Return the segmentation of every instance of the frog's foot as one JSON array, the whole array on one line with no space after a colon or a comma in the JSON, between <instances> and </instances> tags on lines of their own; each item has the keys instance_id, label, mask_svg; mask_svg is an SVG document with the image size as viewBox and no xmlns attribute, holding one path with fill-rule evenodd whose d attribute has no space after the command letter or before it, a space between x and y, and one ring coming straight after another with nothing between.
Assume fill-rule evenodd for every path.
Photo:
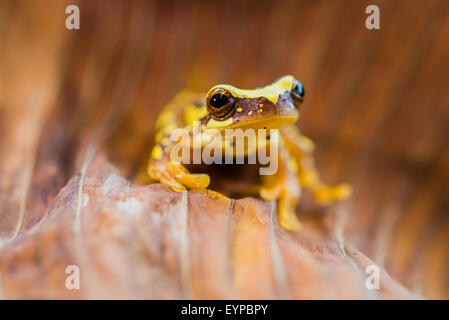
<instances>
[{"instance_id":1,"label":"frog's foot","mask_svg":"<svg viewBox=\"0 0 449 320\"><path fill-rule=\"evenodd\" d=\"M270 201L274 200L279 199L278 206L278 211L279 223L281 227L289 231L297 231L302 227L297 217L295 210L297 204L299 199L299 191L297 188L293 188L289 189L287 184L283 180L279 180L277 183L269 185L270 184L266 184L260 189L259 193L262 199ZM292 191L296 190L297 192Z\"/></svg>"},{"instance_id":2,"label":"frog's foot","mask_svg":"<svg viewBox=\"0 0 449 320\"><path fill-rule=\"evenodd\" d=\"M352 192L352 187L347 184L342 184L335 186L322 186L318 187L313 190L313 194L315 199L319 204L326 205L330 204L333 200L342 201L347 199L351 196Z\"/></svg>"},{"instance_id":3,"label":"frog's foot","mask_svg":"<svg viewBox=\"0 0 449 320\"><path fill-rule=\"evenodd\" d=\"M296 205L298 201L298 197L290 193L288 190L284 189L281 194L279 200L279 207L278 211L279 221L281 227L289 231L297 231L302 227L297 217L295 210Z\"/></svg>"},{"instance_id":4,"label":"frog's foot","mask_svg":"<svg viewBox=\"0 0 449 320\"><path fill-rule=\"evenodd\" d=\"M259 194L263 200L271 201L275 200L279 198L282 191L282 186L281 184L277 184L273 186L270 186L264 185L260 188L259 193Z\"/></svg>"},{"instance_id":5,"label":"frog's foot","mask_svg":"<svg viewBox=\"0 0 449 320\"><path fill-rule=\"evenodd\" d=\"M158 180L163 183L168 185L175 191L179 192L184 190L187 188L191 189L194 188L206 189L210 182L210 176L206 174L193 174L188 171L182 164L172 162L168 162L161 165L155 170L149 168L149 173L152 179Z\"/></svg>"}]
</instances>

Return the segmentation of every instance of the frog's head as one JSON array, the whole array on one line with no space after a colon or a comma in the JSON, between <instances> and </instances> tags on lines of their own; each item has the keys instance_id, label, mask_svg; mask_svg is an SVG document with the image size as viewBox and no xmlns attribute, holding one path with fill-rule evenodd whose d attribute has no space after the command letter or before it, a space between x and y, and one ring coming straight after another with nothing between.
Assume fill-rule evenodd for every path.
<instances>
[{"instance_id":1,"label":"frog's head","mask_svg":"<svg viewBox=\"0 0 449 320\"><path fill-rule=\"evenodd\" d=\"M280 78L270 85L252 90L244 90L228 85L217 85L210 89L206 97L208 115L205 119L205 124L207 128L223 129L236 128L246 129L247 128L259 129L263 128L272 129L277 129L295 122L299 115L299 106L302 102L304 98L304 89L301 83L293 77L289 75Z\"/></svg>"}]
</instances>

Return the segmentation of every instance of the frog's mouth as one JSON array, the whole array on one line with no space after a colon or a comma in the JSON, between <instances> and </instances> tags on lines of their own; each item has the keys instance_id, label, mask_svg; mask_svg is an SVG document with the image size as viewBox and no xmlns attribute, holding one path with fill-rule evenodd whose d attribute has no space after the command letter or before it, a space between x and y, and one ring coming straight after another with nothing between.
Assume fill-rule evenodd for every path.
<instances>
[{"instance_id":1,"label":"frog's mouth","mask_svg":"<svg viewBox=\"0 0 449 320\"><path fill-rule=\"evenodd\" d=\"M277 115L264 118L255 119L248 121L236 122L222 129L243 129L241 130L250 129L255 129L253 130L262 129L268 129L266 130L275 129L279 129L288 125L292 124L298 120L299 114L297 113L293 113L285 115Z\"/></svg>"}]
</instances>

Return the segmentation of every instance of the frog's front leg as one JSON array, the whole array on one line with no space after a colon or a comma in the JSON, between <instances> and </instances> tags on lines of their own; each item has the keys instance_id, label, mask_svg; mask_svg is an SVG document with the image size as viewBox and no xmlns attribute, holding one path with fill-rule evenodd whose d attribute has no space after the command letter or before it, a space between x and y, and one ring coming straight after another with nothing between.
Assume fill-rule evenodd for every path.
<instances>
[{"instance_id":1,"label":"frog's front leg","mask_svg":"<svg viewBox=\"0 0 449 320\"><path fill-rule=\"evenodd\" d=\"M297 231L300 229L301 225L297 217L295 210L299 201L301 192L301 188L297 178L295 159L291 158L280 139L278 162L278 171L273 175L262 176L263 184L259 192L260 196L265 200L271 201L274 200L278 200L278 211L279 223L283 229L291 231Z\"/></svg>"},{"instance_id":2,"label":"frog's front leg","mask_svg":"<svg viewBox=\"0 0 449 320\"><path fill-rule=\"evenodd\" d=\"M172 161L170 159L170 151L173 145L166 145L166 146L157 143L153 149L147 170L150 177L154 180L159 181L170 186L175 191L179 192L186 189L197 188L207 188L210 182L210 177L206 174L191 174L181 163Z\"/></svg>"},{"instance_id":3,"label":"frog's front leg","mask_svg":"<svg viewBox=\"0 0 449 320\"><path fill-rule=\"evenodd\" d=\"M352 190L351 186L345 183L334 186L329 186L320 180L318 171L315 167L313 155L314 144L311 140L301 135L296 127L291 126L284 129L282 132L283 141L285 141L285 145L295 160L297 165L299 183L310 190L313 194L316 201L321 204L325 205L331 203L332 200L344 200L350 197Z\"/></svg>"}]
</instances>

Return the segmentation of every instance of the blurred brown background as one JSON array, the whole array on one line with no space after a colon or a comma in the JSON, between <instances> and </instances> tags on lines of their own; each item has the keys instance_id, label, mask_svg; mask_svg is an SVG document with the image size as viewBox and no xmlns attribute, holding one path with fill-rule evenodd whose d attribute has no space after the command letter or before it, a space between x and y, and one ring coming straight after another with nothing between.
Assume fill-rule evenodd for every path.
<instances>
[{"instance_id":1,"label":"blurred brown background","mask_svg":"<svg viewBox=\"0 0 449 320\"><path fill-rule=\"evenodd\" d=\"M306 1L2 1L0 5L0 244L6 245L47 214L47 206L74 173L80 171L82 160L101 149L127 178L144 181L141 174L151 147L154 121L159 111L178 90L186 88L204 91L216 83L228 83L244 88L262 86L285 74L292 74L304 83L307 93L299 125L317 144L317 162L325 181L332 183L347 181L354 185L355 193L345 225L345 239L384 268L394 278L414 292L433 298L449 298L449 2L445 0L415 1L406 0L382 1L338 0ZM81 30L65 29L65 9L68 4L77 4L81 11ZM381 30L365 29L365 9L371 3L380 7Z\"/></svg>"}]
</instances>

